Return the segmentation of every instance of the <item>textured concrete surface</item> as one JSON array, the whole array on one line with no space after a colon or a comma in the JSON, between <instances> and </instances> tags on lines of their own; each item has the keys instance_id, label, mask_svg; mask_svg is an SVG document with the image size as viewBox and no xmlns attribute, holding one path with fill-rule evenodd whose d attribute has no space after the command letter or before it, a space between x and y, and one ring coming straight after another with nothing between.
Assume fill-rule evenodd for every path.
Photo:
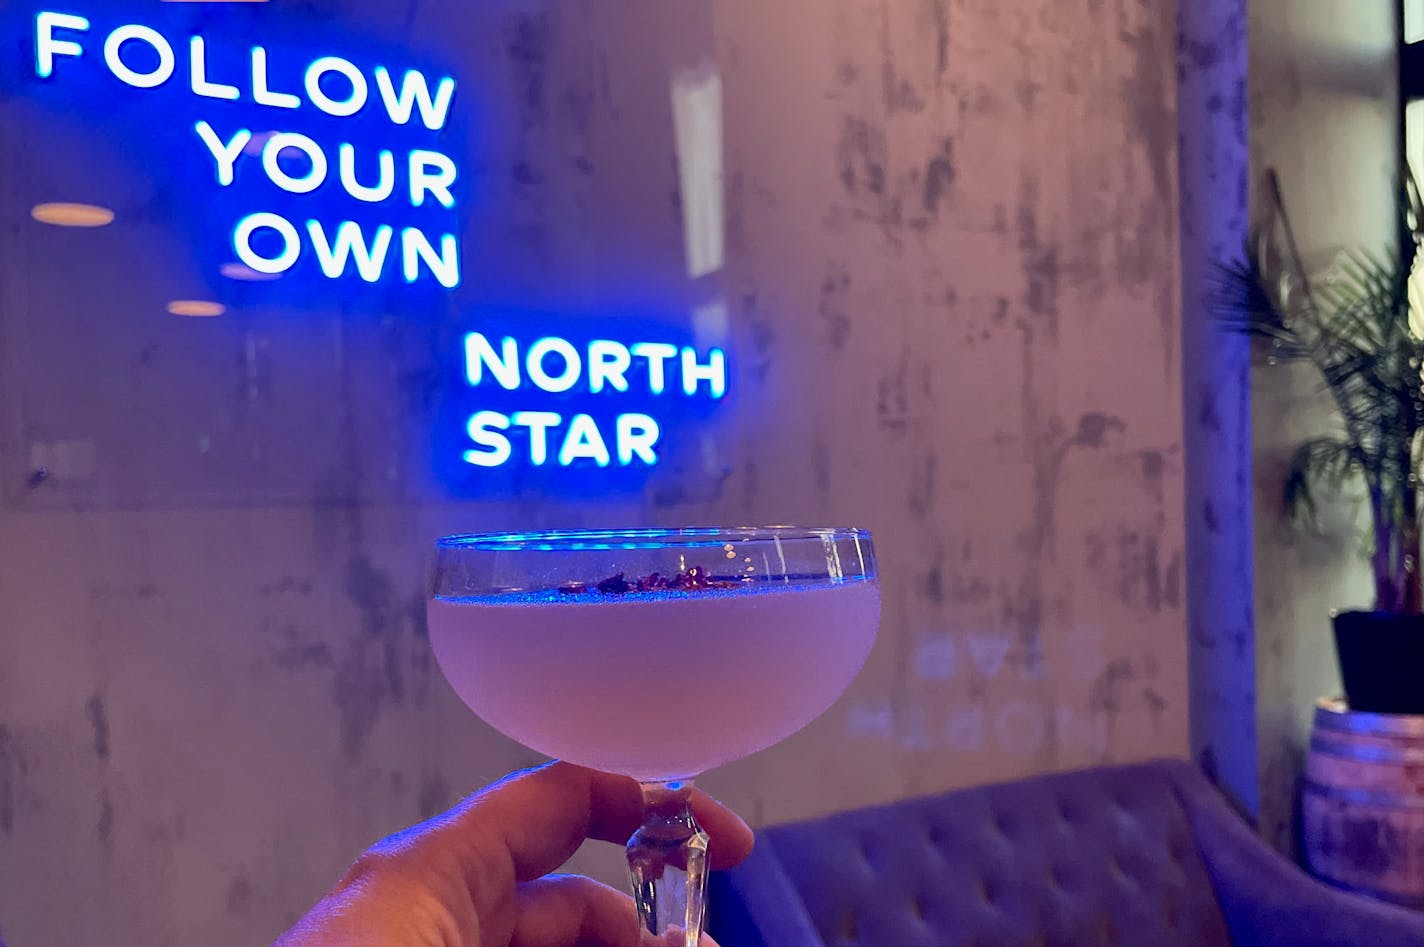
<instances>
[{"instance_id":1,"label":"textured concrete surface","mask_svg":"<svg viewBox=\"0 0 1424 947\"><path fill-rule=\"evenodd\" d=\"M0 148L27 173L7 176L1 266L7 294L4 470L7 504L0 519L0 928L11 947L64 944L233 945L263 942L296 917L367 843L533 757L469 717L440 678L426 646L421 610L426 547L437 534L483 527L748 521L857 522L875 530L885 577L885 625L867 670L836 709L787 743L704 779L755 822L777 821L963 784L1093 763L1188 753L1174 3L1119 0L886 0L452 4L351 3L309 4L324 26L399 38L459 67L495 130L469 145L482 200L468 214L467 284L443 312L392 310L383 323L345 317L326 304L180 325L160 311L169 276L143 269L103 270L124 291L71 296L52 246L16 224L49 169L17 155L22 106L0 108ZM418 397L450 314L516 301L534 308L586 307L611 291L608 274L628 274L614 306L640 296L723 310L738 400L640 494L615 499L548 497L529 485L483 501L447 503L422 465L430 413ZM690 281L670 87L718 76L723 107L725 266ZM91 415L158 452L157 462L104 452L87 483L27 484L34 439L99 436L64 424ZM112 325L83 357L131 382L114 390L33 378L45 316L71 341ZM163 438L163 431L212 422L238 457L227 480ZM105 254L166 240L160 218ZM604 852L580 861L609 876L616 861ZM163 182L134 184L143 204Z\"/></svg>"}]
</instances>

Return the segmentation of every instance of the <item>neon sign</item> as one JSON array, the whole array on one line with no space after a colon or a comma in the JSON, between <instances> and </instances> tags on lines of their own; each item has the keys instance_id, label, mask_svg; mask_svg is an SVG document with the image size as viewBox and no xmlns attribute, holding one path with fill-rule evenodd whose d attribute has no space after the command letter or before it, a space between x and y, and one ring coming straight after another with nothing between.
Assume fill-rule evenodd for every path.
<instances>
[{"instance_id":1,"label":"neon sign","mask_svg":"<svg viewBox=\"0 0 1424 947\"><path fill-rule=\"evenodd\" d=\"M312 110L330 118L383 117L392 126L443 132L448 124L457 83L449 75L433 80L420 70L408 69L398 76L381 64L364 70L346 58L327 54L312 59L301 73L300 91L274 88L267 49L254 45L243 58L245 68L219 76L207 38L195 34L178 43L151 27L133 22L116 26L99 42L87 17L43 10L34 17L35 75L49 82L63 81L66 60L98 56L111 77L134 89L156 90L180 78L195 98L264 106L286 122ZM268 201L275 192L298 196L319 192L342 195L356 208L385 207L455 209L459 166L449 155L435 148L408 148L400 158L390 148L359 148L348 140L325 145L309 134L288 130L269 134L260 143L250 127L222 128L204 118L193 125L194 137L210 161L218 188L236 188L242 167L256 163L267 185ZM233 223L231 248L240 262L260 274L280 276L310 257L327 279L357 278L370 284L397 277L410 284L429 279L450 290L461 283L459 246L456 234L413 225L367 224L353 220L297 220L269 207L250 212Z\"/></svg>"},{"instance_id":2,"label":"neon sign","mask_svg":"<svg viewBox=\"0 0 1424 947\"><path fill-rule=\"evenodd\" d=\"M501 182L488 175L466 178L466 154L487 166L507 149L500 108L482 108L479 83L458 83L412 48L396 52L383 40L355 35L321 38L301 20L233 19L233 32L223 32L226 15L164 7L136 23L134 14L15 11L14 30L32 33L34 60L9 63L33 100L54 119L58 142L76 124L89 136L105 136L104 147L72 149L81 174L92 160L108 162L93 175L102 186L144 181L144 209L168 226L167 245L190 249L220 297L238 312L270 303L328 310L337 302L355 332L373 331L368 314L419 313L429 296L462 285L462 247L499 239L501 203L486 217L482 204ZM620 292L619 283L638 277L633 266L628 273L596 277L611 284L549 293L546 311L500 311L512 301L547 297L492 270L481 279L477 314L435 303L428 325L401 326L422 339L418 366L438 363L438 373L418 367L410 375L413 411L419 411L420 439L437 479L459 495L509 496L534 487L545 492L584 491L596 479L600 495L638 489L651 478L719 477L719 453L704 424L734 400L727 314L711 304L672 320L656 291ZM480 116L481 146L469 149L453 112L458 91L462 115ZM462 233L455 219L466 208L473 229Z\"/></svg>"},{"instance_id":3,"label":"neon sign","mask_svg":"<svg viewBox=\"0 0 1424 947\"><path fill-rule=\"evenodd\" d=\"M599 337L580 345L558 336L543 336L522 349L518 339L506 335L497 342L478 331L464 335L464 377L471 390L616 397L626 395L655 403L666 399L719 401L727 395L728 373L726 353L717 347L700 354L694 346L657 341L622 342ZM500 467L516 459L516 444L520 445L523 460L532 467L591 465L599 467L650 467L658 463L661 428L654 415L626 410L601 424L592 413L520 409L501 412L485 406L469 414L465 431L472 446L463 452L464 463L477 467Z\"/></svg>"}]
</instances>

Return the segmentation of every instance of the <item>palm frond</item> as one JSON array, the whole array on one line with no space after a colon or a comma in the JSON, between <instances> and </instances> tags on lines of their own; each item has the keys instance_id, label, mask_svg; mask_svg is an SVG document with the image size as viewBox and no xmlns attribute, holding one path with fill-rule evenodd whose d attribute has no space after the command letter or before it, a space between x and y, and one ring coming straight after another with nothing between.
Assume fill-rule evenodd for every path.
<instances>
[{"instance_id":1,"label":"palm frond","mask_svg":"<svg viewBox=\"0 0 1424 947\"><path fill-rule=\"evenodd\" d=\"M1311 524L1318 523L1317 487L1323 487L1330 493L1339 494L1350 480L1362 472L1361 459L1356 449L1346 440L1336 437L1320 437L1307 441L1298 447L1290 461L1284 486L1283 498L1286 509L1293 515Z\"/></svg>"}]
</instances>

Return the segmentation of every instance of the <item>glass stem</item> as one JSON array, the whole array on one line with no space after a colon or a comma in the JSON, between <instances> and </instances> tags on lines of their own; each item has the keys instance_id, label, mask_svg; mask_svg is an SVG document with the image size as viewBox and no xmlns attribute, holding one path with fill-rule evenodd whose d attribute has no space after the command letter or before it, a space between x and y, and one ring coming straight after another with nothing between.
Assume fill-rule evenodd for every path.
<instances>
[{"instance_id":1,"label":"glass stem","mask_svg":"<svg viewBox=\"0 0 1424 947\"><path fill-rule=\"evenodd\" d=\"M627 855L632 888L637 906L643 947L699 947L704 916L708 836L697 823L690 808L691 781L642 784L645 813L644 823L627 842Z\"/></svg>"}]
</instances>

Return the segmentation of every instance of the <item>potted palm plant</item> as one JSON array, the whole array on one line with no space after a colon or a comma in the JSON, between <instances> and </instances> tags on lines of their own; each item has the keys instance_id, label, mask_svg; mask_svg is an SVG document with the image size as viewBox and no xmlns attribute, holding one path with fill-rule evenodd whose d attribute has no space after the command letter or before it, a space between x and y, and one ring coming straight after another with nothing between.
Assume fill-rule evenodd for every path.
<instances>
[{"instance_id":1,"label":"potted palm plant","mask_svg":"<svg viewBox=\"0 0 1424 947\"><path fill-rule=\"evenodd\" d=\"M1424 219L1417 189L1410 181L1401 191L1398 240L1382 252L1353 251L1343 254L1324 276L1305 271L1274 175L1267 178L1274 209L1266 225L1255 228L1242 257L1221 266L1214 308L1227 326L1260 340L1269 363L1306 362L1318 372L1338 414L1336 431L1303 442L1293 455L1284 485L1285 504L1296 516L1313 517L1317 494L1362 488L1370 520L1370 563L1374 581L1374 609L1343 612L1333 615L1336 651L1350 708L1377 713L1424 714L1424 591L1421 587L1421 463L1424 459L1424 275L1414 276L1424 234Z\"/></svg>"}]
</instances>

